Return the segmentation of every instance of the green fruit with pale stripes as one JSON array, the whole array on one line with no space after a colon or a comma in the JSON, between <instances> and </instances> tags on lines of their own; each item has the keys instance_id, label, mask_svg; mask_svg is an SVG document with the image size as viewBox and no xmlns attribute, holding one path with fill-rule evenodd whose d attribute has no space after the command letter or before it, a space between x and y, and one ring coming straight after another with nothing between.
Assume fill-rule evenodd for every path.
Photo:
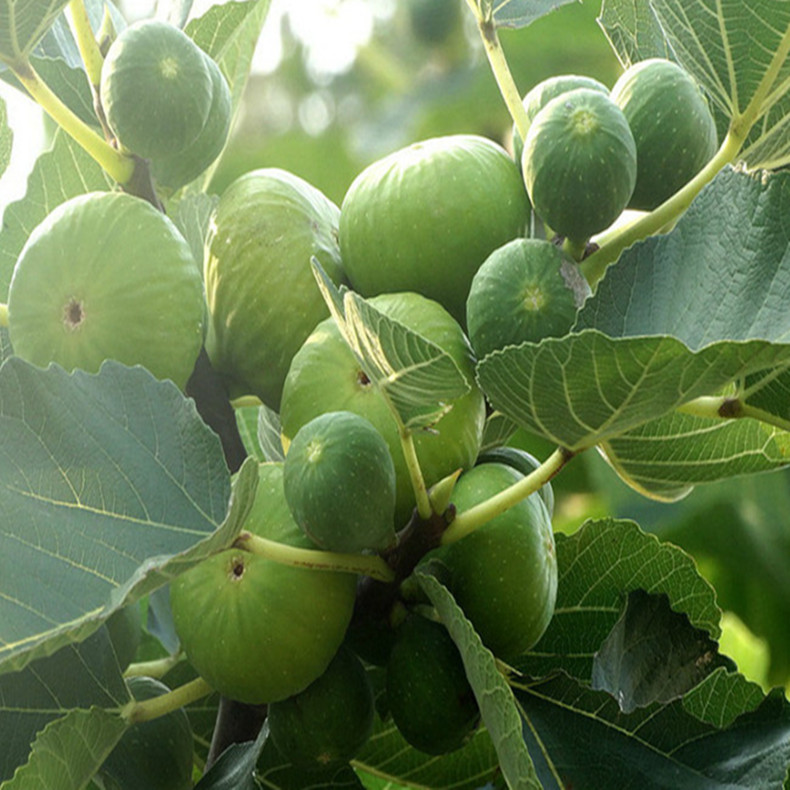
<instances>
[{"instance_id":1,"label":"green fruit with pale stripes","mask_svg":"<svg viewBox=\"0 0 790 790\"><path fill-rule=\"evenodd\" d=\"M218 692L240 702L258 704L279 701L302 691L325 671L342 642L352 614L356 589L355 574L289 566L241 549L230 548L213 555L174 579L169 590L174 622L183 650L197 672ZM243 528L264 538L291 546L316 549L290 515L284 494L282 464L267 463L259 466L259 482L252 507Z\"/></svg>"},{"instance_id":2,"label":"green fruit with pale stripes","mask_svg":"<svg viewBox=\"0 0 790 790\"><path fill-rule=\"evenodd\" d=\"M609 97L596 90L580 88L554 98L539 111L531 124L525 141L522 162L524 178L533 207L544 223L555 232L577 244L582 243L614 222L626 207L636 183L637 162L635 141L623 112Z\"/></svg>"},{"instance_id":3,"label":"green fruit with pale stripes","mask_svg":"<svg viewBox=\"0 0 790 790\"><path fill-rule=\"evenodd\" d=\"M584 75L564 74L550 77L535 85L524 97L522 101L529 125L540 110L550 101L558 96L578 88L586 88L595 90L607 95L610 91L604 84L593 78ZM514 125L513 134L513 141L514 159L520 165L523 148L523 141Z\"/></svg>"},{"instance_id":4,"label":"green fruit with pale stripes","mask_svg":"<svg viewBox=\"0 0 790 790\"><path fill-rule=\"evenodd\" d=\"M205 126L212 106L213 86L211 72L203 51L179 28L159 20L143 20L124 29L110 47L102 67L100 89L102 107L109 127L123 148L147 160L176 155L194 142Z\"/></svg>"},{"instance_id":5,"label":"green fruit with pale stripes","mask_svg":"<svg viewBox=\"0 0 790 790\"><path fill-rule=\"evenodd\" d=\"M565 335L574 323L577 311L591 291L575 262L566 259L558 247L550 242L536 239L517 239L493 252L474 276L467 303L467 323L470 341L478 358L509 345L517 345L526 341L537 342L546 337L555 337Z\"/></svg>"},{"instance_id":6,"label":"green fruit with pale stripes","mask_svg":"<svg viewBox=\"0 0 790 790\"><path fill-rule=\"evenodd\" d=\"M204 305L202 281L190 247L171 221L148 202L124 193L94 193L79 196L60 205L32 232L15 265L9 292L9 334L15 354L42 368L53 362L69 370L77 368L96 373L104 359L113 359L129 366L140 363L159 379L169 378L184 389L198 356L203 341Z\"/></svg>"},{"instance_id":7,"label":"green fruit with pale stripes","mask_svg":"<svg viewBox=\"0 0 790 790\"><path fill-rule=\"evenodd\" d=\"M291 513L304 532L318 545L331 551L355 553L367 550L383 550L395 543L394 517L396 494L395 467L388 447L382 436L367 419L346 410L319 415L299 429L290 445L284 466L284 491Z\"/></svg>"},{"instance_id":8,"label":"green fruit with pale stripes","mask_svg":"<svg viewBox=\"0 0 790 790\"><path fill-rule=\"evenodd\" d=\"M714 154L718 145L716 125L705 98L695 80L681 67L672 61L656 58L639 62L624 72L612 88L611 98L623 111L634 137L637 151L637 176L636 185L628 205L635 209L651 210L661 204L698 173Z\"/></svg>"},{"instance_id":9,"label":"green fruit with pale stripes","mask_svg":"<svg viewBox=\"0 0 790 790\"><path fill-rule=\"evenodd\" d=\"M530 207L516 164L500 146L490 140L472 135L454 135L417 142L374 163L360 173L347 191L341 207L339 235L344 266L353 289L364 296L403 291L415 291L442 304L460 324L465 320L465 302L474 273L493 250L524 232Z\"/></svg>"}]
</instances>

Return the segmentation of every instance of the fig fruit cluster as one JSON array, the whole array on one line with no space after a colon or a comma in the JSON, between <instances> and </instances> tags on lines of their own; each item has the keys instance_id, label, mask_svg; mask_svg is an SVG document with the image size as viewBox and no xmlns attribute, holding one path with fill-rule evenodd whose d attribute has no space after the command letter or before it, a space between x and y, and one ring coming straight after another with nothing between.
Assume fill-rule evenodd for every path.
<instances>
[{"instance_id":1,"label":"fig fruit cluster","mask_svg":"<svg viewBox=\"0 0 790 790\"><path fill-rule=\"evenodd\" d=\"M613 223L625 208L653 210L694 177L714 155L717 147L716 125L706 100L692 76L674 62L657 58L640 62L625 71L610 92L594 80L576 75L562 75L538 84L523 98L529 126L523 143L516 132L513 146L519 158L533 209L551 231L580 245Z\"/></svg>"}]
</instances>

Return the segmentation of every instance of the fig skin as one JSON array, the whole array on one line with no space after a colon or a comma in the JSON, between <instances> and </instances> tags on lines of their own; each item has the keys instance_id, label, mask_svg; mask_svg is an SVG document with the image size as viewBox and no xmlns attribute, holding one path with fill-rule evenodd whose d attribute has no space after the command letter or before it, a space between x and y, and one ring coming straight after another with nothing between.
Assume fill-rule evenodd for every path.
<instances>
[{"instance_id":1,"label":"fig skin","mask_svg":"<svg viewBox=\"0 0 790 790\"><path fill-rule=\"evenodd\" d=\"M175 627L189 661L206 682L223 695L240 702L258 704L280 701L301 691L323 673L342 642L352 614L356 590L355 574L288 566L233 547L208 558L171 582L170 595ZM243 528L263 537L297 547L315 548L291 517L284 497L282 464L268 463L259 465L260 478L253 506Z\"/></svg>"}]
</instances>

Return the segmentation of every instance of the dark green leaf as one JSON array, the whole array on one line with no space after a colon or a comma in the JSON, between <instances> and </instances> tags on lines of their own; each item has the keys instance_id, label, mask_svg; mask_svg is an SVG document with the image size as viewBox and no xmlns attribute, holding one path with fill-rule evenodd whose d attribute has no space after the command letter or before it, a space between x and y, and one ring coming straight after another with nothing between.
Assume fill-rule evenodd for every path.
<instances>
[{"instance_id":1,"label":"dark green leaf","mask_svg":"<svg viewBox=\"0 0 790 790\"><path fill-rule=\"evenodd\" d=\"M0 301L6 300L12 272L18 256L32 230L56 207L70 198L91 191L105 191L111 189L111 182L97 163L63 132L59 131L55 134L52 149L38 159L29 178L25 197L5 207L0 235Z\"/></svg>"},{"instance_id":2,"label":"dark green leaf","mask_svg":"<svg viewBox=\"0 0 790 790\"><path fill-rule=\"evenodd\" d=\"M145 370L106 361L98 375L69 374L54 365L43 371L12 357L0 369L0 482L0 570L4 594L0 602L0 661L5 672L13 670L69 641L85 637L126 600L135 600L230 541L239 529L258 478L254 470L240 473L229 512L229 475L217 436L200 419L193 404L170 382L158 382Z\"/></svg>"},{"instance_id":3,"label":"dark green leaf","mask_svg":"<svg viewBox=\"0 0 790 790\"><path fill-rule=\"evenodd\" d=\"M539 677L560 669L582 680L591 679L594 656L620 617L625 595L638 589L655 594L666 594L673 610L687 615L692 626L718 638L720 614L713 589L700 575L690 555L670 544L662 543L653 535L646 534L633 522L603 519L587 522L572 536L557 534L556 541L559 574L557 598L554 616L545 634L532 651L516 663L516 668L528 675Z\"/></svg>"},{"instance_id":4,"label":"dark green leaf","mask_svg":"<svg viewBox=\"0 0 790 790\"><path fill-rule=\"evenodd\" d=\"M266 723L255 741L233 744L225 750L219 758L204 775L195 787L195 790L256 790L259 786L254 777L257 761L268 737L268 725Z\"/></svg>"},{"instance_id":5,"label":"dark green leaf","mask_svg":"<svg viewBox=\"0 0 790 790\"><path fill-rule=\"evenodd\" d=\"M36 734L49 724L76 710L86 711L90 708L117 708L129 701L129 694L120 672L106 628L102 628L83 642L63 647L52 655L35 661L19 672L9 673L0 676L0 738L4 746L0 751L0 782L10 778L17 767L26 764ZM35 759L46 763L45 752ZM42 783L39 787L51 787Z\"/></svg>"},{"instance_id":6,"label":"dark green leaf","mask_svg":"<svg viewBox=\"0 0 790 790\"><path fill-rule=\"evenodd\" d=\"M624 715L614 698L604 692L594 691L563 674L530 684L515 684L515 692L525 720L524 734L535 758L535 765L545 790L611 788L626 790L774 790L782 786L790 759L790 707L781 692L770 695L757 706L752 695L744 707L744 678L718 670L681 700L665 706L655 704ZM726 709L733 716L725 730L696 715L705 702L712 703L719 713Z\"/></svg>"},{"instance_id":7,"label":"dark green leaf","mask_svg":"<svg viewBox=\"0 0 790 790\"><path fill-rule=\"evenodd\" d=\"M420 584L429 597L461 653L468 680L474 691L483 721L494 743L503 776L512 790L541 790L530 755L519 730L519 714L513 694L497 665L493 654L484 646L472 625L455 602L447 589L430 572L430 562L416 573Z\"/></svg>"},{"instance_id":8,"label":"dark green leaf","mask_svg":"<svg viewBox=\"0 0 790 790\"><path fill-rule=\"evenodd\" d=\"M725 662L717 656L718 646L705 631L693 628L685 615L674 612L670 607L666 595L649 595L640 589L628 594L624 612L595 655L592 674L592 688L607 691L616 698L621 709L627 713L655 702L667 703L682 696L701 681L715 666L724 666Z\"/></svg>"}]
</instances>

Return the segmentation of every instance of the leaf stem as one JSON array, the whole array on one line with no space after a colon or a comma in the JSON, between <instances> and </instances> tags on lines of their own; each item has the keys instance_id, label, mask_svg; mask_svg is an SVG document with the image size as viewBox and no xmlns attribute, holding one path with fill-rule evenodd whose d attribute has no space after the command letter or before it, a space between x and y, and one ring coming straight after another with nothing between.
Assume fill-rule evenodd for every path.
<instances>
[{"instance_id":1,"label":"leaf stem","mask_svg":"<svg viewBox=\"0 0 790 790\"><path fill-rule=\"evenodd\" d=\"M201 676L187 683L157 697L139 701L132 701L121 710L122 717L130 724L134 724L152 720L163 716L213 693L213 689Z\"/></svg>"},{"instance_id":2,"label":"leaf stem","mask_svg":"<svg viewBox=\"0 0 790 790\"><path fill-rule=\"evenodd\" d=\"M489 499L457 515L442 535L441 544L446 545L461 539L538 490L549 481L574 457L575 453L560 446L533 472Z\"/></svg>"},{"instance_id":3,"label":"leaf stem","mask_svg":"<svg viewBox=\"0 0 790 790\"><path fill-rule=\"evenodd\" d=\"M379 555L344 554L314 549L300 548L279 543L243 530L233 544L244 550L282 564L315 570L348 572L368 576L386 583L395 580L394 572Z\"/></svg>"},{"instance_id":4,"label":"leaf stem","mask_svg":"<svg viewBox=\"0 0 790 790\"><path fill-rule=\"evenodd\" d=\"M74 32L82 59L85 66L88 78L95 93L97 93L101 82L101 73L103 62L103 58L91 26L84 0L70 0L69 7L72 28Z\"/></svg>"},{"instance_id":5,"label":"leaf stem","mask_svg":"<svg viewBox=\"0 0 790 790\"><path fill-rule=\"evenodd\" d=\"M8 328L9 324L8 317L8 305L4 303L0 303L0 327L4 328Z\"/></svg>"},{"instance_id":6,"label":"leaf stem","mask_svg":"<svg viewBox=\"0 0 790 790\"><path fill-rule=\"evenodd\" d=\"M433 511L427 489L416 452L412 432L398 420L399 432L402 449L414 492L417 511L421 519L429 519Z\"/></svg>"},{"instance_id":7,"label":"leaf stem","mask_svg":"<svg viewBox=\"0 0 790 790\"><path fill-rule=\"evenodd\" d=\"M15 75L31 96L89 155L93 157L110 176L121 185L127 185L132 179L135 172L135 161L132 157L122 153L114 148L67 107L43 81L29 62L15 63L13 69Z\"/></svg>"},{"instance_id":8,"label":"leaf stem","mask_svg":"<svg viewBox=\"0 0 790 790\"><path fill-rule=\"evenodd\" d=\"M736 419L751 418L785 431L790 431L790 420L763 410L746 403L740 398L734 398L723 396L709 397L705 396L693 400L677 408L678 412L700 417L712 419Z\"/></svg>"},{"instance_id":9,"label":"leaf stem","mask_svg":"<svg viewBox=\"0 0 790 790\"><path fill-rule=\"evenodd\" d=\"M184 656L181 652L158 659L149 661L132 663L127 668L122 675L126 678L144 676L146 677L161 678L169 671L183 660Z\"/></svg>"},{"instance_id":10,"label":"leaf stem","mask_svg":"<svg viewBox=\"0 0 790 790\"><path fill-rule=\"evenodd\" d=\"M655 209L634 222L614 230L610 233L604 233L596 239L599 249L580 263L580 269L593 288L602 277L608 265L616 260L624 249L636 242L658 232L665 226L686 211L695 197L717 174L720 170L735 159L742 147L744 138L730 130L716 154L697 175L676 193Z\"/></svg>"},{"instance_id":11,"label":"leaf stem","mask_svg":"<svg viewBox=\"0 0 790 790\"><path fill-rule=\"evenodd\" d=\"M259 407L264 404L256 395L243 395L245 396L240 396L230 401L231 405L234 409L246 407Z\"/></svg>"},{"instance_id":12,"label":"leaf stem","mask_svg":"<svg viewBox=\"0 0 790 790\"><path fill-rule=\"evenodd\" d=\"M526 110L523 105L521 95L513 77L500 42L495 23L492 18L487 18L482 15L477 7L470 1L469 5L473 10L477 19L479 31L488 60L501 95L522 140L526 138L529 122Z\"/></svg>"}]
</instances>

